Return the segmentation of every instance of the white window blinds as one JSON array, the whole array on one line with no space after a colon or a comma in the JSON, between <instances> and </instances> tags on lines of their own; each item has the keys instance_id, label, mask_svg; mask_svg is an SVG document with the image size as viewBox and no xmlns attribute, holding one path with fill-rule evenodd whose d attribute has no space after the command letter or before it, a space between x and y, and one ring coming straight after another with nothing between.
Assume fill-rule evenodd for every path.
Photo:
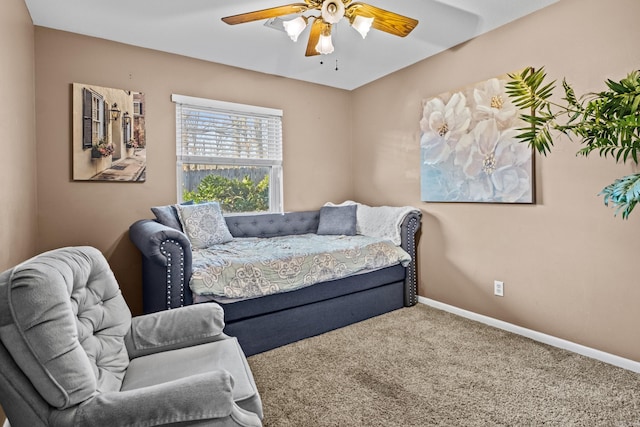
<instances>
[{"instance_id":1,"label":"white window blinds","mask_svg":"<svg viewBox=\"0 0 640 427\"><path fill-rule=\"evenodd\" d=\"M279 166L282 162L282 110L272 109L184 96L173 94L171 100L176 103L177 156L179 161L187 163L213 164L218 163L252 165L264 165Z\"/></svg>"}]
</instances>

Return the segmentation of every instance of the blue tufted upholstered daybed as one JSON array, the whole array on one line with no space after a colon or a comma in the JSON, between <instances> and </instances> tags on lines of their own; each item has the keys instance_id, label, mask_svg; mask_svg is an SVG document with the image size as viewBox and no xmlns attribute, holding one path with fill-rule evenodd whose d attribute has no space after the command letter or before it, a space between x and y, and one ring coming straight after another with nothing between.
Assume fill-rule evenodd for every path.
<instances>
[{"instance_id":1,"label":"blue tufted upholstered daybed","mask_svg":"<svg viewBox=\"0 0 640 427\"><path fill-rule=\"evenodd\" d=\"M266 351L302 339L316 335L403 307L415 305L417 301L416 292L417 282L415 261L416 255L416 236L420 227L421 213L416 209L404 215L400 228L401 247L411 256L411 261L405 268L400 264L336 280L329 281L291 291L228 303L213 299L223 307L225 314L225 333L237 337L247 356ZM154 220L144 219L135 222L130 228L129 234L132 241L142 252L143 296L143 310L148 313L194 304L194 298L188 286L192 273L192 251L189 239L177 226L171 227ZM314 233L318 231L320 215L319 211L225 216L227 227L233 237L270 237Z\"/></svg>"}]
</instances>

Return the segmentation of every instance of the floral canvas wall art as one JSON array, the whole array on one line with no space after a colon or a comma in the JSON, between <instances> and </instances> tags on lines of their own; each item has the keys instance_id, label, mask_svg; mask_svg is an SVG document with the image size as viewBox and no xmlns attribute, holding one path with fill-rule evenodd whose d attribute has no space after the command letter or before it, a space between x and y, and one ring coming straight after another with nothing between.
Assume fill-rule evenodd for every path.
<instances>
[{"instance_id":1,"label":"floral canvas wall art","mask_svg":"<svg viewBox=\"0 0 640 427\"><path fill-rule=\"evenodd\" d=\"M512 104L504 89L509 77L505 75L466 87L458 91L448 92L424 101L422 117L420 121L421 137L421 200L431 202L534 203L533 152L529 147L516 139L517 129L524 126L524 122L519 118L520 110Z\"/></svg>"}]
</instances>

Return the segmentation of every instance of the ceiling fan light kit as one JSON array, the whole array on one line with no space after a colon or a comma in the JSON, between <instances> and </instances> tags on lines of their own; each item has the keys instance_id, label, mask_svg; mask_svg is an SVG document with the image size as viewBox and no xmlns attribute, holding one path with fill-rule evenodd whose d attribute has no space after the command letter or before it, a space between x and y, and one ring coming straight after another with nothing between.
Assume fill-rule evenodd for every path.
<instances>
[{"instance_id":1,"label":"ceiling fan light kit","mask_svg":"<svg viewBox=\"0 0 640 427\"><path fill-rule=\"evenodd\" d=\"M374 18L372 17L364 17L360 15L355 15L352 19L351 24L352 28L353 28L360 33L363 39L365 39L372 25Z\"/></svg>"},{"instance_id":2,"label":"ceiling fan light kit","mask_svg":"<svg viewBox=\"0 0 640 427\"><path fill-rule=\"evenodd\" d=\"M414 29L419 21L368 4L349 0L304 0L306 3L297 3L230 16L221 19L226 23L230 25L296 14L301 16L283 22L284 29L294 43L309 24L309 19L313 18L305 56L312 56L320 54L331 54L334 50L331 35L331 28L345 17L350 24L364 39L371 28L404 38ZM313 15L307 16L300 15L308 11L320 11L320 16Z\"/></svg>"},{"instance_id":3,"label":"ceiling fan light kit","mask_svg":"<svg viewBox=\"0 0 640 427\"><path fill-rule=\"evenodd\" d=\"M306 27L308 22L308 17L300 16L288 21L284 21L283 24L285 30L293 42L297 42L299 35L303 32Z\"/></svg>"},{"instance_id":4,"label":"ceiling fan light kit","mask_svg":"<svg viewBox=\"0 0 640 427\"><path fill-rule=\"evenodd\" d=\"M324 34L320 35L318 42L315 47L316 51L321 54L331 54L334 50L334 45L333 47L330 31L330 26L329 31Z\"/></svg>"}]
</instances>

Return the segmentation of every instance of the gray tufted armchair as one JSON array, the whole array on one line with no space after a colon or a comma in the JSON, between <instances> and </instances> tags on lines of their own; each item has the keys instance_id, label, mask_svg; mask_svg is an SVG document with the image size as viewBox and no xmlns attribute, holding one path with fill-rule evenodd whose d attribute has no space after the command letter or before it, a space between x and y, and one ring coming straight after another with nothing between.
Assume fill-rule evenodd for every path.
<instances>
[{"instance_id":1,"label":"gray tufted armchair","mask_svg":"<svg viewBox=\"0 0 640 427\"><path fill-rule=\"evenodd\" d=\"M160 425L219 426L261 426L262 405L246 359L236 339L222 333L224 325L222 309L215 304L203 304L132 318L107 261L97 249L89 247L72 247L46 252L0 274L0 402L12 426L156 426Z\"/></svg>"}]
</instances>

